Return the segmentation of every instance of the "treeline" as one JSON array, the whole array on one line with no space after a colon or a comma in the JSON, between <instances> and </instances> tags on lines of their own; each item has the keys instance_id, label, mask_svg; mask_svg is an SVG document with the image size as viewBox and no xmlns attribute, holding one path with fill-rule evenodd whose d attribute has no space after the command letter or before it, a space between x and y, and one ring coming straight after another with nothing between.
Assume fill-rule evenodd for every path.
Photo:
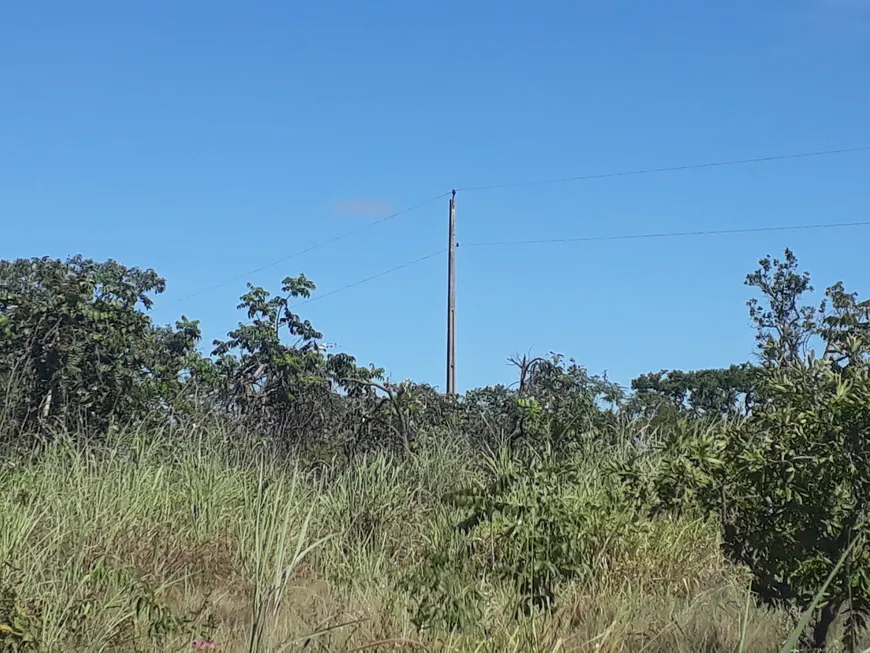
<instances>
[{"instance_id":1,"label":"treeline","mask_svg":"<svg viewBox=\"0 0 870 653\"><path fill-rule=\"evenodd\" d=\"M351 442L354 447L410 446L419 430L448 424L490 439L521 437L526 429L518 411L518 398L535 399L552 414L576 414L567 437L590 436L618 418L647 418L666 421L677 415L718 416L745 412L751 406L755 367L745 363L725 370L667 371L644 375L632 382L634 394L560 356L516 360L518 384L475 389L458 398L448 398L426 384L388 381L381 368L360 366L350 354L328 352L322 333L290 308L294 301L310 297L316 285L303 275L285 278L277 296L250 284L238 307L248 318L221 339L213 341L209 355L199 351L201 332L199 322L183 316L172 326L156 324L149 315L155 297L166 290L166 281L153 270L126 267L112 260L102 263L76 256L63 261L49 258L0 261L0 385L4 394L2 423L4 435L84 429L93 436L123 425L207 416L254 428L278 442L299 443L326 438Z\"/></svg>"},{"instance_id":2,"label":"treeline","mask_svg":"<svg viewBox=\"0 0 870 653\"><path fill-rule=\"evenodd\" d=\"M516 358L517 384L475 389L453 399L424 384L386 380L382 369L362 366L349 354L328 352L316 327L292 310L293 301L309 297L316 287L303 275L285 278L278 295L250 284L239 305L247 317L206 355L198 351L201 335L199 322L183 317L172 326L155 325L147 312L167 284L156 272L75 257L63 261L46 258L0 262L0 435L7 446L27 445L30 437L72 432L98 438L122 429L211 420L240 433L255 432L280 447L326 446L349 457L376 448L409 457L421 435L449 429L489 449L499 449L515 463L510 473L494 471L491 486L470 490L462 501L471 513L461 526L467 532L499 514L528 525L528 513L506 498L513 486L523 483L540 518L548 540L518 553L521 558L510 565L532 608L544 608L555 599L556 585L576 573L572 544L552 548L553 538L576 543L580 531L553 487L570 482L571 453L590 446L619 448L630 453L616 458L611 471L620 482L612 500L635 504L639 515L698 513L720 521L725 555L752 570L754 595L764 603L814 609L813 627L805 635L807 644L822 646L836 620L845 620L849 634L864 626L870 605L870 305L838 283L828 288L819 306L804 301L813 287L790 250L780 260L767 256L745 282L755 293L748 310L757 330L758 360L724 369L693 371L668 370L640 376L628 390L564 357ZM822 588L821 603L811 603Z\"/></svg>"}]
</instances>

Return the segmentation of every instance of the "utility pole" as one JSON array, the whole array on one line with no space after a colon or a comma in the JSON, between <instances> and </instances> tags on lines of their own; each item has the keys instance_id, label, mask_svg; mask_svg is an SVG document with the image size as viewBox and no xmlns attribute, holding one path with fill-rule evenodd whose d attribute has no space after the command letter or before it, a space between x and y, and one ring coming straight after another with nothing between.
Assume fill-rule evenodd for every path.
<instances>
[{"instance_id":1,"label":"utility pole","mask_svg":"<svg viewBox=\"0 0 870 653\"><path fill-rule=\"evenodd\" d=\"M449 203L449 238L448 261L448 298L447 331L447 376L446 391L448 396L454 396L456 392L455 367L455 299L456 289L455 266L456 232L455 215L455 201L456 191L454 188Z\"/></svg>"}]
</instances>

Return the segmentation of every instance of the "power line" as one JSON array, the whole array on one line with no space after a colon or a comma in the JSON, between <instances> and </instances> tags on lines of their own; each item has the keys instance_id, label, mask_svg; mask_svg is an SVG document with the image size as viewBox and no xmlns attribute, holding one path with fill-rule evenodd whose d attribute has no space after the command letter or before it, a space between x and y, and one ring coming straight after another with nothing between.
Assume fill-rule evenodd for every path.
<instances>
[{"instance_id":1,"label":"power line","mask_svg":"<svg viewBox=\"0 0 870 653\"><path fill-rule=\"evenodd\" d=\"M365 278L340 287L321 295L316 296L297 303L292 308L314 302L373 280L393 273L430 259L447 252L447 249L442 249L407 262Z\"/></svg>"},{"instance_id":2,"label":"power line","mask_svg":"<svg viewBox=\"0 0 870 653\"><path fill-rule=\"evenodd\" d=\"M804 230L834 228L843 228L863 226L870 226L870 221L807 225L780 226L734 229L695 231L669 232L623 235L533 240L499 241L479 242L464 244L460 247L478 247L489 246L564 243L662 238L709 235L723 235L794 230ZM293 308L314 302L420 263L448 252L445 248L406 262L378 273L334 289L324 294L318 295L294 304Z\"/></svg>"},{"instance_id":3,"label":"power line","mask_svg":"<svg viewBox=\"0 0 870 653\"><path fill-rule=\"evenodd\" d=\"M333 243L400 216L444 198L451 194L447 192L396 212L383 218L373 221L353 230L315 244L309 247L234 277L195 292L176 300L162 304L152 309L152 313L183 302L240 280L245 280L250 276L322 247Z\"/></svg>"},{"instance_id":4,"label":"power line","mask_svg":"<svg viewBox=\"0 0 870 653\"><path fill-rule=\"evenodd\" d=\"M720 167L802 158L870 151L870 146L855 147L730 160L666 167L558 178L553 179L510 182L489 185L469 186L456 189L457 191L470 192L523 186L604 179L697 169ZM198 296L237 281L243 280L252 275L353 235L449 196L451 192L446 192L345 233L313 245L239 275L200 290L173 301L153 307L152 313L181 303ZM748 230L724 230L708 232L688 232L669 234L650 234L630 236L520 241L511 241L465 244L466 247L473 246L547 243L646 238L674 236L703 235L723 233L744 233ZM815 225L799 227L765 228L748 231L764 231L790 229L824 228L840 226L857 226L865 223L852 223L841 225Z\"/></svg>"},{"instance_id":5,"label":"power line","mask_svg":"<svg viewBox=\"0 0 870 653\"><path fill-rule=\"evenodd\" d=\"M678 237L724 235L771 232L795 230L809 230L860 227L870 226L870 221L837 223L729 229L649 233L638 234L531 240L509 240L466 243L462 247L508 246L515 245L554 244L605 241L635 240ZM326 293L298 302L291 307L293 309L331 296L407 268L446 253L448 249L444 248L398 265L375 274L336 288Z\"/></svg>"},{"instance_id":6,"label":"power line","mask_svg":"<svg viewBox=\"0 0 870 653\"><path fill-rule=\"evenodd\" d=\"M870 226L870 221L837 223L764 227L731 229L667 232L620 235L528 240L511 240L476 242L462 244L460 248L500 246L574 243L604 241L637 240L679 237L725 235L784 231L844 228ZM294 308L314 302L418 264L447 252L448 250L444 248L388 269L294 304Z\"/></svg>"},{"instance_id":7,"label":"power line","mask_svg":"<svg viewBox=\"0 0 870 653\"><path fill-rule=\"evenodd\" d=\"M378 273L334 289L326 293L298 302L289 308L293 309L314 302L382 277L412 266L447 252L445 248L406 262Z\"/></svg>"},{"instance_id":8,"label":"power line","mask_svg":"<svg viewBox=\"0 0 870 653\"><path fill-rule=\"evenodd\" d=\"M668 167L651 168L628 171L585 175L538 180L532 180L509 182L457 188L457 192L469 192L525 186L584 181L671 172L718 167L722 167L785 160L870 151L870 145L848 148L834 149L751 158L728 160Z\"/></svg>"},{"instance_id":9,"label":"power line","mask_svg":"<svg viewBox=\"0 0 870 653\"><path fill-rule=\"evenodd\" d=\"M621 235L545 239L525 240L509 240L465 243L461 247L475 247L570 243L604 241L633 240L696 236L724 235L767 232L826 229L870 226L870 221L861 221L857 222L782 226L727 229L652 233Z\"/></svg>"}]
</instances>

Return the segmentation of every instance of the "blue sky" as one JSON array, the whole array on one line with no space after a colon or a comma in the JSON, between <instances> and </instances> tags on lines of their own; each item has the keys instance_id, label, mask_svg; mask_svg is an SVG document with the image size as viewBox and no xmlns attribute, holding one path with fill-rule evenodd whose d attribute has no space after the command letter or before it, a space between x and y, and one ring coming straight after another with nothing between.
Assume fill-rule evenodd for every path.
<instances>
[{"instance_id":1,"label":"blue sky","mask_svg":"<svg viewBox=\"0 0 870 653\"><path fill-rule=\"evenodd\" d=\"M848 0L539 2L348 2L28 2L9 0L0 7L0 258L78 254L154 268L168 279L169 291L157 301L156 319L167 323L182 313L201 320L209 340L235 325L243 280L185 299L190 295L240 276L275 290L284 276L306 272L322 294L446 247L446 198L253 274L253 270L454 188L870 145L870 1ZM870 293L870 272L863 257L870 228L663 239L467 248L463 243L858 221L868 219L870 152L747 165L458 193L458 388L513 380L505 357L518 352L560 351L622 383L652 369L714 367L748 359L753 347L742 281L760 257L790 245L821 288L841 278L849 288ZM386 368L395 379L410 377L444 387L446 258L442 255L311 303L299 309L340 348Z\"/></svg>"}]
</instances>

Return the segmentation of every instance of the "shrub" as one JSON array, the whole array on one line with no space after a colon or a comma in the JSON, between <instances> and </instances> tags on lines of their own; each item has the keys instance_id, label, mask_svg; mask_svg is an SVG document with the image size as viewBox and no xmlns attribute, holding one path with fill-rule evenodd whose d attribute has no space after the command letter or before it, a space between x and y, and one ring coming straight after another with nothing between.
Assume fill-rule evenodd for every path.
<instances>
[{"instance_id":1,"label":"shrub","mask_svg":"<svg viewBox=\"0 0 870 653\"><path fill-rule=\"evenodd\" d=\"M638 494L652 510L699 509L718 516L722 528L724 552L733 560L746 565L754 575L753 590L763 602L806 610L834 567L849 549L851 553L826 590L806 642L817 649L824 646L835 618L848 612L847 632L851 637L870 611L870 388L868 321L870 303L860 302L838 284L829 288L818 311L800 306L800 295L809 288L809 276L797 274L797 261L788 251L784 261L763 260L760 271L748 277L748 283L761 289L769 305L751 301L751 313L758 326L762 363L757 390L759 401L745 419L701 431L673 430L653 455L662 457L648 478L636 467L622 470L623 479L631 479ZM816 340L824 343L824 354L818 358L807 346Z\"/></svg>"}]
</instances>

